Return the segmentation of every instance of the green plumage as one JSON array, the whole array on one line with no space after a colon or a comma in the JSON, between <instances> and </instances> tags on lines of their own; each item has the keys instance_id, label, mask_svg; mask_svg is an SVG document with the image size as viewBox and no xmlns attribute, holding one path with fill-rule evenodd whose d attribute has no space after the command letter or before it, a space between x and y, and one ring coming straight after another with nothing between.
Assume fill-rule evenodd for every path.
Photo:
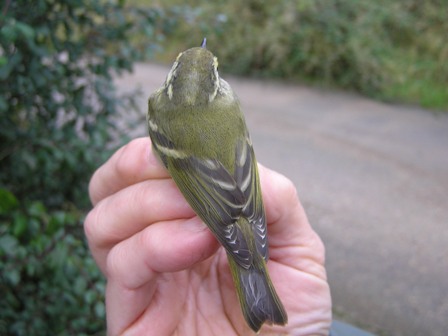
<instances>
[{"instance_id":1,"label":"green plumage","mask_svg":"<svg viewBox=\"0 0 448 336\"><path fill-rule=\"evenodd\" d=\"M217 59L206 48L193 48L179 54L163 86L150 97L148 105L148 129L155 150L180 190L199 217L203 220L226 250L236 289L246 321L254 331L258 331L264 322L279 324L286 324L287 316L267 273L266 263L268 258L267 229L255 156L238 100L229 85L219 77Z\"/></svg>"}]
</instances>

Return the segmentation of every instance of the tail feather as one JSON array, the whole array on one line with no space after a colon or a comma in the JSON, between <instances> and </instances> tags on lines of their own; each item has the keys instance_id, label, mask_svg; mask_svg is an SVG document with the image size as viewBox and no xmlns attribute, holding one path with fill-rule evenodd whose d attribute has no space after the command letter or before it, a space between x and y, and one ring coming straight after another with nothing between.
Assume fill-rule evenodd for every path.
<instances>
[{"instance_id":1,"label":"tail feather","mask_svg":"<svg viewBox=\"0 0 448 336\"><path fill-rule=\"evenodd\" d=\"M260 267L251 266L248 270L237 265L231 258L228 258L231 265L232 274L237 293L243 313L246 321L253 331L258 332L264 323L284 325L287 323L287 314L273 286L268 274L264 260L261 263Z\"/></svg>"}]
</instances>

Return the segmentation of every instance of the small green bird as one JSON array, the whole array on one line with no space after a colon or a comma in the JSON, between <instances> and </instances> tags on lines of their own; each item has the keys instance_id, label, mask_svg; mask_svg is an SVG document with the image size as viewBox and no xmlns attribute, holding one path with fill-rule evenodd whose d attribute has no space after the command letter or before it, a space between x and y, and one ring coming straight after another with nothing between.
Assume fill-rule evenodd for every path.
<instances>
[{"instance_id":1,"label":"small green bird","mask_svg":"<svg viewBox=\"0 0 448 336\"><path fill-rule=\"evenodd\" d=\"M148 104L148 129L155 151L167 169L180 190L197 215L203 220L226 250L233 279L244 316L250 328L257 332L265 322L283 325L287 324L287 315L269 277L266 265L268 258L268 246L266 221L255 155L238 99L227 82L219 77L217 58L206 47L206 38L200 47L189 49L179 54L170 71L163 86L150 96Z\"/></svg>"}]
</instances>

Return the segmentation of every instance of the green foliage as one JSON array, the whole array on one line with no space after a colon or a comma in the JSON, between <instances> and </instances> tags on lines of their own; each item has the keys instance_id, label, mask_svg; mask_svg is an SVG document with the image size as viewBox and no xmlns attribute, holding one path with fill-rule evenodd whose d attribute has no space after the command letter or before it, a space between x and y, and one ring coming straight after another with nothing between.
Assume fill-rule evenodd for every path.
<instances>
[{"instance_id":1,"label":"green foliage","mask_svg":"<svg viewBox=\"0 0 448 336\"><path fill-rule=\"evenodd\" d=\"M173 35L175 41L172 45L173 53L200 43L202 37L207 36L210 48L219 56L221 68L230 73L302 80L354 90L368 95L385 99L403 100L437 108L448 108L448 46L446 34L448 30L448 11L442 9L448 5L445 0L432 0L428 1L386 0L371 1L367 0L341 0L263 1L259 0L241 1L233 0L212 2L196 0L189 6L182 5L179 0L164 1L164 6L173 6L184 13L185 18Z\"/></svg>"},{"instance_id":2,"label":"green foliage","mask_svg":"<svg viewBox=\"0 0 448 336\"><path fill-rule=\"evenodd\" d=\"M93 168L107 156L106 144L110 142L114 135L111 131L111 118L119 107L129 106L129 100L124 97L117 97L112 82L112 74L131 69L132 63L154 49L154 43L147 43L147 50L135 50L129 41L137 29L144 27L153 39L154 16L135 10L127 10L119 4L99 1L12 1L6 9L6 16L1 17L0 40L0 54L2 58L0 69L0 182L20 198L44 199L46 204L52 207L58 206L68 201L84 206L88 205L85 193L87 182Z\"/></svg>"},{"instance_id":3,"label":"green foliage","mask_svg":"<svg viewBox=\"0 0 448 336\"><path fill-rule=\"evenodd\" d=\"M159 10L126 7L122 1L80 0L55 1L51 0L4 1L0 9L0 298L0 335L25 335L92 334L104 329L103 279L89 254L84 237L82 223L84 214L89 205L87 187L89 179L95 168L109 156L113 147L123 141L125 135L116 126L115 120L133 112L133 96L118 96L113 84L113 75L130 70L135 61L151 55L158 47L158 42L169 25ZM134 48L135 35L147 41Z\"/></svg>"},{"instance_id":4,"label":"green foliage","mask_svg":"<svg viewBox=\"0 0 448 336\"><path fill-rule=\"evenodd\" d=\"M13 195L4 189L0 189L0 201L2 205L0 216L0 289L2 304L0 310L0 335L41 335L92 334L104 328L105 311L104 306L104 283L102 276L88 252L80 227L81 215L77 209L48 210L41 201L20 203Z\"/></svg>"}]
</instances>

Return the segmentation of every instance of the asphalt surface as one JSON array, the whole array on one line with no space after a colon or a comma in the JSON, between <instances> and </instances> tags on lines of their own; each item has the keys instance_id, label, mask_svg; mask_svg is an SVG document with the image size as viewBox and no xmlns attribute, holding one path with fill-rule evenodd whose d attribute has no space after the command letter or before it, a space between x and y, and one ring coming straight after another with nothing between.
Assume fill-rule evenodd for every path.
<instances>
[{"instance_id":1,"label":"asphalt surface","mask_svg":"<svg viewBox=\"0 0 448 336\"><path fill-rule=\"evenodd\" d=\"M331 92L272 82L241 79L223 76L228 81L239 96L253 141L258 160L265 165L281 172L293 180L313 226L326 244L327 268L336 317L381 335L446 335L448 328L448 114L436 114L414 107L384 104L351 94ZM132 75L121 77L117 82L121 91L128 91L139 86L144 94L138 102L142 118L139 126L129 131L132 136L146 135L144 116L146 112L146 98L163 83L170 68L158 65L139 64Z\"/></svg>"}]
</instances>

